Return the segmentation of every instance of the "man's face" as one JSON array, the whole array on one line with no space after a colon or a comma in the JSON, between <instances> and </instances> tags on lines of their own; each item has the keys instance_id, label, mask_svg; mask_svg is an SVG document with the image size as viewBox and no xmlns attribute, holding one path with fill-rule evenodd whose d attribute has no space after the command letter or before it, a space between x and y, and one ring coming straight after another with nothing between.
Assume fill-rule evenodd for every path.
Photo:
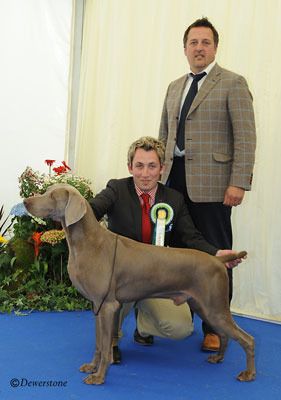
<instances>
[{"instance_id":1,"label":"man's face","mask_svg":"<svg viewBox=\"0 0 281 400\"><path fill-rule=\"evenodd\" d=\"M184 50L184 52L187 58L192 72L199 73L205 69L208 65L214 61L217 49L215 45L214 40L213 33L211 29L206 27L196 27L190 29Z\"/></svg>"},{"instance_id":2,"label":"man's face","mask_svg":"<svg viewBox=\"0 0 281 400\"><path fill-rule=\"evenodd\" d=\"M141 148L137 149L131 165L128 165L128 171L132 174L134 182L138 188L145 192L152 190L156 186L159 179L163 171L163 166L161 166L160 161L157 154L155 150L146 151Z\"/></svg>"}]
</instances>

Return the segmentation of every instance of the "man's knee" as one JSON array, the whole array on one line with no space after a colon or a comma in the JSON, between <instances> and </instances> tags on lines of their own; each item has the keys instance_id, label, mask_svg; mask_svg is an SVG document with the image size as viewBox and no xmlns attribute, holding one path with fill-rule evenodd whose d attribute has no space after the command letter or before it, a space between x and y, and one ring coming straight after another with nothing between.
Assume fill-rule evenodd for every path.
<instances>
[{"instance_id":1,"label":"man's knee","mask_svg":"<svg viewBox=\"0 0 281 400\"><path fill-rule=\"evenodd\" d=\"M165 320L167 321L163 320L159 322L159 330L162 336L165 337L173 339L182 339L189 336L193 333L194 327L192 322L188 323L173 323L173 321Z\"/></svg>"}]
</instances>

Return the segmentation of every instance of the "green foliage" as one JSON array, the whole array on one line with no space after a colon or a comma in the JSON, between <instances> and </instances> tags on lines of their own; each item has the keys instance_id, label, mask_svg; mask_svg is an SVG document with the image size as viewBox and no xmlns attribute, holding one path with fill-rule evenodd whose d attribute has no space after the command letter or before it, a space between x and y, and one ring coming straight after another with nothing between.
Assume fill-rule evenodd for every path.
<instances>
[{"instance_id":1,"label":"green foliage","mask_svg":"<svg viewBox=\"0 0 281 400\"><path fill-rule=\"evenodd\" d=\"M13 220L13 233L15 238L20 238L26 240L30 239L30 234L35 231L39 228L39 224L32 218L29 216L24 216L26 215L19 217L15 217Z\"/></svg>"},{"instance_id":2,"label":"green foliage","mask_svg":"<svg viewBox=\"0 0 281 400\"><path fill-rule=\"evenodd\" d=\"M28 268L34 261L34 252L32 244L26 240L20 237L14 237L14 238L10 240L9 244L7 247L11 250L10 254L13 254L17 266L21 266L24 268Z\"/></svg>"},{"instance_id":3,"label":"green foliage","mask_svg":"<svg viewBox=\"0 0 281 400\"><path fill-rule=\"evenodd\" d=\"M91 309L91 303L80 295L74 287L67 281L60 283L50 280L46 280L43 272L44 268L37 274L30 272L25 275L24 284L22 281L20 286L16 287L14 285L15 280L17 280L20 274L18 270L13 274L3 280L0 285L0 312L15 312L36 310L43 311L83 310L87 309Z\"/></svg>"},{"instance_id":4,"label":"green foliage","mask_svg":"<svg viewBox=\"0 0 281 400\"><path fill-rule=\"evenodd\" d=\"M68 255L67 246L65 240L53 246L46 244L41 245L39 258L35 257L32 245L27 241L19 237L16 236L7 244L5 252L0 253L0 312L6 312L28 310L50 311L74 310L91 309L91 303L82 297L72 285L69 279L67 271L67 259Z\"/></svg>"}]
</instances>

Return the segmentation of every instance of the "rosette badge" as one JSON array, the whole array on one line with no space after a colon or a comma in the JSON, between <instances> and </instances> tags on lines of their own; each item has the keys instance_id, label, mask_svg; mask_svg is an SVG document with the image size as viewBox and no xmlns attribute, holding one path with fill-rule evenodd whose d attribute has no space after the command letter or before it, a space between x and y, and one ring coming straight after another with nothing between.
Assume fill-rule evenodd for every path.
<instances>
[{"instance_id":1,"label":"rosette badge","mask_svg":"<svg viewBox=\"0 0 281 400\"><path fill-rule=\"evenodd\" d=\"M154 244L160 246L164 246L166 226L171 223L174 213L172 208L169 204L165 203L156 203L151 209L151 217L152 221L155 225L154 236Z\"/></svg>"}]
</instances>

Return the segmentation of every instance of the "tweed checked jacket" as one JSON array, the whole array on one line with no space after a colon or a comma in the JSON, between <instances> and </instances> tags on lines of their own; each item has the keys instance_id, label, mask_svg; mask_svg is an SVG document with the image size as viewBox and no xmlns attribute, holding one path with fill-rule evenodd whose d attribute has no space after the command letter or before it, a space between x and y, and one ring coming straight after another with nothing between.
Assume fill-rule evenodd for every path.
<instances>
[{"instance_id":1,"label":"tweed checked jacket","mask_svg":"<svg viewBox=\"0 0 281 400\"><path fill-rule=\"evenodd\" d=\"M242 77L215 64L200 88L191 106L185 121L185 166L187 190L192 202L222 202L226 188L230 185L250 190L251 188L256 142L254 114L251 95L246 80ZM162 182L166 183L172 167L181 100L188 76L188 74L169 84L163 108L160 126L159 139L163 140L166 146L165 160L166 168L162 176Z\"/></svg>"}]
</instances>

